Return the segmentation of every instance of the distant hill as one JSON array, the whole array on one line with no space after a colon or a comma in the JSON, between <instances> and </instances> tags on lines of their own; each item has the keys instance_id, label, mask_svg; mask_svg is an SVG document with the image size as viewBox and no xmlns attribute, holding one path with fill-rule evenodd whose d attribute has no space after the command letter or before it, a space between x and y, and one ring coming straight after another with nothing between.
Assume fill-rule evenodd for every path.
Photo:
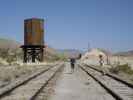
<instances>
[{"instance_id":1,"label":"distant hill","mask_svg":"<svg viewBox=\"0 0 133 100\"><path fill-rule=\"evenodd\" d=\"M98 50L109 56L113 55L111 54L113 53L109 51L101 48L97 48L97 50Z\"/></svg>"},{"instance_id":2,"label":"distant hill","mask_svg":"<svg viewBox=\"0 0 133 100\"><path fill-rule=\"evenodd\" d=\"M0 38L0 57L1 59L5 59L5 60L9 58L11 57L9 56L15 55L19 57L20 57L20 58L22 61L22 57L23 53L21 48L20 47L22 44L18 42L17 42L14 40L2 38ZM65 58L57 52L57 50L51 47L47 46L44 50L44 61L53 61L58 60L62 58Z\"/></svg>"},{"instance_id":3,"label":"distant hill","mask_svg":"<svg viewBox=\"0 0 133 100\"><path fill-rule=\"evenodd\" d=\"M81 53L82 55L83 51L75 49L58 49L57 51L58 53L62 53L67 57L76 57Z\"/></svg>"},{"instance_id":4,"label":"distant hill","mask_svg":"<svg viewBox=\"0 0 133 100\"><path fill-rule=\"evenodd\" d=\"M14 49L19 48L21 44L18 42L17 42L14 40L2 38L0 38L0 49L9 49L7 48L12 49Z\"/></svg>"},{"instance_id":5,"label":"distant hill","mask_svg":"<svg viewBox=\"0 0 133 100\"><path fill-rule=\"evenodd\" d=\"M85 56L94 56L98 57L100 55L106 56L106 53L102 52L104 51L100 49L95 48L97 49L92 49L88 52L85 53Z\"/></svg>"},{"instance_id":6,"label":"distant hill","mask_svg":"<svg viewBox=\"0 0 133 100\"><path fill-rule=\"evenodd\" d=\"M66 53L64 52L69 53L83 53L83 51L75 49L56 49L60 52Z\"/></svg>"},{"instance_id":7,"label":"distant hill","mask_svg":"<svg viewBox=\"0 0 133 100\"><path fill-rule=\"evenodd\" d=\"M100 56L98 55L102 55L105 59L107 56L112 56L112 53L106 50L99 48L94 48L84 54L82 57L82 59L86 59L94 57L98 58Z\"/></svg>"},{"instance_id":8,"label":"distant hill","mask_svg":"<svg viewBox=\"0 0 133 100\"><path fill-rule=\"evenodd\" d=\"M133 50L129 50L131 51L119 52L114 54L114 56L133 56Z\"/></svg>"},{"instance_id":9,"label":"distant hill","mask_svg":"<svg viewBox=\"0 0 133 100\"><path fill-rule=\"evenodd\" d=\"M58 55L57 54L57 53L56 49L53 48L48 46L48 47L44 49L45 51L44 52L44 56L48 56L47 57L49 56L50 57Z\"/></svg>"}]
</instances>

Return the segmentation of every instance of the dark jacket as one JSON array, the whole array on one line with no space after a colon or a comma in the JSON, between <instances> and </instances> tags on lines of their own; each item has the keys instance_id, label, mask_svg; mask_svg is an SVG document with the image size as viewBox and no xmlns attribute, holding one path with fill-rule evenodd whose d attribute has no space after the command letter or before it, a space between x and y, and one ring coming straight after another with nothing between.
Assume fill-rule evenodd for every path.
<instances>
[{"instance_id":1,"label":"dark jacket","mask_svg":"<svg viewBox=\"0 0 133 100\"><path fill-rule=\"evenodd\" d=\"M75 63L75 59L73 58L70 59L71 64L74 64Z\"/></svg>"}]
</instances>

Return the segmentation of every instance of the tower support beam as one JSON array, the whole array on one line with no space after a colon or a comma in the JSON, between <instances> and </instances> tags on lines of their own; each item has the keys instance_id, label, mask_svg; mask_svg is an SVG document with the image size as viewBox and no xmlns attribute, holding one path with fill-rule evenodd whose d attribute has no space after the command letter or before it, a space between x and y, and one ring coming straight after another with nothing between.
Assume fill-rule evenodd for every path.
<instances>
[{"instance_id":1,"label":"tower support beam","mask_svg":"<svg viewBox=\"0 0 133 100\"><path fill-rule=\"evenodd\" d=\"M43 57L44 53L43 55L44 50L44 46L36 45L22 45L21 47L23 50L24 55L23 58L24 63L32 61L30 62L36 62L37 61L42 62L43 61Z\"/></svg>"}]
</instances>

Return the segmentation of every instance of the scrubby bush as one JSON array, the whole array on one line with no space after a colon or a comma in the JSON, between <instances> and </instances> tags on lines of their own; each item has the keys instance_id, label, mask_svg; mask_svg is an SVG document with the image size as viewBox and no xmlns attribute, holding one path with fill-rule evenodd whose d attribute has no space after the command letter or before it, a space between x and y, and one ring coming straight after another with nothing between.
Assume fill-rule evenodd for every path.
<instances>
[{"instance_id":1,"label":"scrubby bush","mask_svg":"<svg viewBox=\"0 0 133 100\"><path fill-rule=\"evenodd\" d=\"M10 64L14 61L16 61L16 57L13 55L9 55L8 57L7 55L6 61Z\"/></svg>"},{"instance_id":2,"label":"scrubby bush","mask_svg":"<svg viewBox=\"0 0 133 100\"><path fill-rule=\"evenodd\" d=\"M122 72L128 74L133 74L133 71L129 65L130 64L124 64L122 65L118 65L115 67L113 67L109 69L110 71L111 72L117 74L120 72Z\"/></svg>"},{"instance_id":3,"label":"scrubby bush","mask_svg":"<svg viewBox=\"0 0 133 100\"><path fill-rule=\"evenodd\" d=\"M108 70L112 73L117 74L119 73L119 71L118 67L112 67Z\"/></svg>"},{"instance_id":4,"label":"scrubby bush","mask_svg":"<svg viewBox=\"0 0 133 100\"><path fill-rule=\"evenodd\" d=\"M49 66L44 66L46 67L42 66L36 66L30 65L32 66L24 65L22 66L8 66L4 67L6 66L1 66L0 69L0 82L9 82L9 83L13 80L17 80L15 79L22 77L20 76L27 75L25 76L31 75L31 74L36 72L40 70L40 71L45 68L47 69Z\"/></svg>"},{"instance_id":5,"label":"scrubby bush","mask_svg":"<svg viewBox=\"0 0 133 100\"><path fill-rule=\"evenodd\" d=\"M8 56L9 49L0 49L0 57L4 59Z\"/></svg>"},{"instance_id":6,"label":"scrubby bush","mask_svg":"<svg viewBox=\"0 0 133 100\"><path fill-rule=\"evenodd\" d=\"M18 49L12 49L14 50L8 49L2 49L4 48L0 49L0 58L1 58L10 64L13 62L19 60L17 59L22 60L23 55L22 50Z\"/></svg>"}]
</instances>

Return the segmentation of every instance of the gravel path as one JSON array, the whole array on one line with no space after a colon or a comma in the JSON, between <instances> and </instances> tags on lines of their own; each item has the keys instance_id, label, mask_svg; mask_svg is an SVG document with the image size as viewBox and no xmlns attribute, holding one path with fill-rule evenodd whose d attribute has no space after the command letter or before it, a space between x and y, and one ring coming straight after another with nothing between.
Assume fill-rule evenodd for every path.
<instances>
[{"instance_id":1,"label":"gravel path","mask_svg":"<svg viewBox=\"0 0 133 100\"><path fill-rule=\"evenodd\" d=\"M63 72L54 89L54 91L51 95L48 100L114 100L114 98L109 94L97 83L90 77L84 72L79 68L77 67L74 73L70 73L71 69L70 70L70 65L67 63Z\"/></svg>"}]
</instances>

